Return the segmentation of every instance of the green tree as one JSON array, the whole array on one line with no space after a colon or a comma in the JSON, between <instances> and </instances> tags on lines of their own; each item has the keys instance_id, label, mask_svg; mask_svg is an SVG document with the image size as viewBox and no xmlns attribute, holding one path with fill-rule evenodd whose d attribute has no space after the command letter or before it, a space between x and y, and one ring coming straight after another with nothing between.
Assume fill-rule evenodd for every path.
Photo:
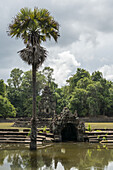
<instances>
[{"instance_id":1,"label":"green tree","mask_svg":"<svg viewBox=\"0 0 113 170\"><path fill-rule=\"evenodd\" d=\"M70 93L71 92L74 90L75 86L77 86L77 82L81 79L86 78L88 78L89 80L90 76L89 72L83 69L79 68L77 68L77 70L76 74L75 74L71 77L70 77L68 81L67 79L67 83L69 84Z\"/></svg>"},{"instance_id":2,"label":"green tree","mask_svg":"<svg viewBox=\"0 0 113 170\"><path fill-rule=\"evenodd\" d=\"M91 79L87 77L83 77L85 78L81 78L77 83L77 87L80 88L86 89L88 85L93 83Z\"/></svg>"},{"instance_id":3,"label":"green tree","mask_svg":"<svg viewBox=\"0 0 113 170\"><path fill-rule=\"evenodd\" d=\"M87 97L87 92L88 94L87 90L83 89L82 89L75 87L74 91L72 93L68 102L69 102L69 107L73 114L74 113L76 109L78 114L80 116L86 116L88 112L88 106L86 101Z\"/></svg>"},{"instance_id":4,"label":"green tree","mask_svg":"<svg viewBox=\"0 0 113 170\"><path fill-rule=\"evenodd\" d=\"M12 78L7 80L9 86L16 88L14 89L19 89L21 85L22 81L22 77L23 71L18 68L14 68L11 72L10 77Z\"/></svg>"},{"instance_id":5,"label":"green tree","mask_svg":"<svg viewBox=\"0 0 113 170\"><path fill-rule=\"evenodd\" d=\"M112 85L109 89L109 97L105 98L106 102L106 115L109 116L113 116L113 87Z\"/></svg>"},{"instance_id":6,"label":"green tree","mask_svg":"<svg viewBox=\"0 0 113 170\"><path fill-rule=\"evenodd\" d=\"M15 115L18 117L23 115L21 114L23 111L23 105L22 107L23 103L23 99L21 85L22 85L22 81L23 71L17 68L14 68L11 72L10 77L7 81L8 84L7 89L8 98L14 106L16 109L17 114Z\"/></svg>"},{"instance_id":7,"label":"green tree","mask_svg":"<svg viewBox=\"0 0 113 170\"><path fill-rule=\"evenodd\" d=\"M99 81L104 78L103 77L103 76L101 72L100 71L96 71L92 73L91 79L94 81Z\"/></svg>"},{"instance_id":8,"label":"green tree","mask_svg":"<svg viewBox=\"0 0 113 170\"><path fill-rule=\"evenodd\" d=\"M12 73L13 71L13 78L11 73L10 77L7 81L8 83L7 90L8 98L14 106L15 107L17 112L16 117L27 117L27 116L31 117L32 109L32 72L31 70L29 71L24 72L21 70L15 68L10 72ZM44 75L40 72L37 72L36 75L36 99L38 98L39 100L39 97L46 84L46 79ZM15 71L21 72L23 74L18 74L18 80ZM16 84L16 80L18 81L18 85L14 85ZM37 111L38 109L38 104L37 106Z\"/></svg>"},{"instance_id":9,"label":"green tree","mask_svg":"<svg viewBox=\"0 0 113 170\"><path fill-rule=\"evenodd\" d=\"M53 75L54 69L49 67L45 67L42 71L42 72L46 78L46 80L47 84L54 93L55 89L59 86L54 82L55 80L53 77Z\"/></svg>"},{"instance_id":10,"label":"green tree","mask_svg":"<svg viewBox=\"0 0 113 170\"><path fill-rule=\"evenodd\" d=\"M6 86L4 82L4 80L0 80L0 96L1 94L4 98L6 95Z\"/></svg>"},{"instance_id":11,"label":"green tree","mask_svg":"<svg viewBox=\"0 0 113 170\"><path fill-rule=\"evenodd\" d=\"M7 116L8 117L15 117L16 115L16 111L14 107L11 103L7 98L2 96L1 94L0 96L0 116L4 118L5 120Z\"/></svg>"},{"instance_id":12,"label":"green tree","mask_svg":"<svg viewBox=\"0 0 113 170\"><path fill-rule=\"evenodd\" d=\"M30 116L31 118L32 108L32 71L26 71L28 72L24 72L22 79L22 83L21 88L22 92L23 106L23 110L24 116ZM36 107L37 112L38 110L38 102L40 98L41 93L45 86L46 82L45 76L40 72L37 72L36 75L36 102L37 100L36 104L37 102Z\"/></svg>"},{"instance_id":13,"label":"green tree","mask_svg":"<svg viewBox=\"0 0 113 170\"><path fill-rule=\"evenodd\" d=\"M99 115L101 110L100 111L102 104L103 99L102 90L102 86L100 82L94 82L93 84L89 84L87 87L88 94L87 101L87 102L89 106L89 115L94 116L95 116Z\"/></svg>"},{"instance_id":14,"label":"green tree","mask_svg":"<svg viewBox=\"0 0 113 170\"><path fill-rule=\"evenodd\" d=\"M111 105L112 107L112 104L110 104L112 100L111 95L111 90L109 90L113 88L112 83L112 82L105 80L107 79L102 78L100 81L102 88L101 93L103 97L101 111L100 111L102 115L108 115L106 116L110 115L108 116L112 115L111 109L113 108L109 106Z\"/></svg>"},{"instance_id":15,"label":"green tree","mask_svg":"<svg viewBox=\"0 0 113 170\"><path fill-rule=\"evenodd\" d=\"M59 25L50 14L47 9L42 9L34 8L33 12L31 9L26 8L22 8L18 14L17 14L12 22L9 26L9 32L8 32L10 36L23 39L25 44L27 44L26 48L22 49L24 50L19 51L21 58L29 64L33 65L32 66L33 95L33 113L32 120L31 135L31 139L30 148L32 149L36 149L36 71L39 67L44 61L47 55L46 50L42 47L40 45L42 41L46 41L47 37L48 38L50 39L52 36L56 42L57 41L59 34Z\"/></svg>"},{"instance_id":16,"label":"green tree","mask_svg":"<svg viewBox=\"0 0 113 170\"><path fill-rule=\"evenodd\" d=\"M45 76L49 87L49 84L53 81L55 80L52 78L53 72L54 71L53 68L47 67L45 67L42 71L42 72Z\"/></svg>"},{"instance_id":17,"label":"green tree","mask_svg":"<svg viewBox=\"0 0 113 170\"><path fill-rule=\"evenodd\" d=\"M64 107L66 107L68 102L67 97L65 91L65 87L61 87L63 88L56 88L55 90L55 94L54 92L56 99L56 113L59 114L61 113Z\"/></svg>"}]
</instances>

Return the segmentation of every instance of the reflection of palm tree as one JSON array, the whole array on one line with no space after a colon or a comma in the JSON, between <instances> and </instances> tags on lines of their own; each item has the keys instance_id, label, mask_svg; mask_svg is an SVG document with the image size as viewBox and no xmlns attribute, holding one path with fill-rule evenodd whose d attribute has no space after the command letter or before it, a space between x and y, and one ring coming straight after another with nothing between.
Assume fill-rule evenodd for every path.
<instances>
[{"instance_id":1,"label":"reflection of palm tree","mask_svg":"<svg viewBox=\"0 0 113 170\"><path fill-rule=\"evenodd\" d=\"M31 141L30 148L32 149L36 149L36 71L39 67L44 61L47 55L46 50L42 47L40 45L42 41L46 41L47 37L48 38L50 39L52 36L56 42L57 41L59 34L59 25L45 8L40 10L36 8L32 12L31 9L25 8L23 10L23 8L19 11L21 12L17 14L13 21L9 26L9 32L8 32L10 36L23 39L25 44L27 44L26 48L22 49L24 50L19 51L21 58L29 64L33 65L32 66L32 70L33 90L33 105L32 120L31 137Z\"/></svg>"}]
</instances>

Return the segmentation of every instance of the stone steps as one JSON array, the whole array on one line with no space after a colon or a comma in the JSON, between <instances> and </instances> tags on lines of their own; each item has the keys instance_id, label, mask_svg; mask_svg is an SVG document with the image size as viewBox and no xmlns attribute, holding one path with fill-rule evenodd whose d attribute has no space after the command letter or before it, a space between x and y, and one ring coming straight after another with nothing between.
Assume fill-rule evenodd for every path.
<instances>
[{"instance_id":1,"label":"stone steps","mask_svg":"<svg viewBox=\"0 0 113 170\"><path fill-rule=\"evenodd\" d=\"M108 129L103 128L105 129L98 129L94 128L96 129L92 129L92 131L113 131L113 129L112 128ZM87 131L88 131L88 129L84 129Z\"/></svg>"},{"instance_id":2,"label":"stone steps","mask_svg":"<svg viewBox=\"0 0 113 170\"><path fill-rule=\"evenodd\" d=\"M86 131L85 134L88 135L103 135L101 134L105 135L106 134L113 135L113 131L92 131L90 132Z\"/></svg>"},{"instance_id":3,"label":"stone steps","mask_svg":"<svg viewBox=\"0 0 113 170\"><path fill-rule=\"evenodd\" d=\"M91 143L104 143L102 144L107 143L113 143L113 132L111 129L107 131L105 130L101 131L103 130L100 131L100 130L93 131L95 130L91 131L86 131L84 137L84 141L87 141Z\"/></svg>"},{"instance_id":4,"label":"stone steps","mask_svg":"<svg viewBox=\"0 0 113 170\"><path fill-rule=\"evenodd\" d=\"M59 136L57 135L54 136L54 141L57 142L61 141L60 140Z\"/></svg>"},{"instance_id":5,"label":"stone steps","mask_svg":"<svg viewBox=\"0 0 113 170\"><path fill-rule=\"evenodd\" d=\"M7 137L8 138L4 137L0 137L0 141L3 140L9 140L20 141L31 140L28 138L19 138Z\"/></svg>"},{"instance_id":6,"label":"stone steps","mask_svg":"<svg viewBox=\"0 0 113 170\"><path fill-rule=\"evenodd\" d=\"M24 129L23 132L19 132L18 129L14 130L16 129L11 130L7 129L7 130L0 129L0 143L20 143L29 144L30 142L30 133L29 135L30 129ZM43 132L39 132L37 133L37 137L36 141L37 139L37 144L42 144L48 142L46 143L51 142L55 141L54 140L54 135L51 133L46 133L42 131Z\"/></svg>"},{"instance_id":7,"label":"stone steps","mask_svg":"<svg viewBox=\"0 0 113 170\"><path fill-rule=\"evenodd\" d=\"M102 140L101 143L112 143L113 145L113 139L111 140Z\"/></svg>"},{"instance_id":8,"label":"stone steps","mask_svg":"<svg viewBox=\"0 0 113 170\"><path fill-rule=\"evenodd\" d=\"M19 129L0 129L0 132L6 131L7 133L7 131L10 132L19 132Z\"/></svg>"},{"instance_id":9,"label":"stone steps","mask_svg":"<svg viewBox=\"0 0 113 170\"><path fill-rule=\"evenodd\" d=\"M2 135L16 135L20 136L21 135L28 136L29 133L27 132L10 132L6 131L8 132L4 131L1 131L0 133L0 137Z\"/></svg>"},{"instance_id":10,"label":"stone steps","mask_svg":"<svg viewBox=\"0 0 113 170\"><path fill-rule=\"evenodd\" d=\"M14 137L2 137L0 136L0 142L1 140L15 140L15 141L25 141L25 140L30 141L30 138L25 138L24 136L23 138L14 138ZM43 138L39 138L37 137L37 139L36 139L37 141L43 141L44 140ZM46 139L46 138L45 139Z\"/></svg>"},{"instance_id":11,"label":"stone steps","mask_svg":"<svg viewBox=\"0 0 113 170\"><path fill-rule=\"evenodd\" d=\"M10 137L17 138L26 138L28 136L22 135L0 135L0 139L1 137L6 138L12 138Z\"/></svg>"},{"instance_id":12,"label":"stone steps","mask_svg":"<svg viewBox=\"0 0 113 170\"><path fill-rule=\"evenodd\" d=\"M47 136L39 135L38 133L38 138L40 138L45 139L46 137Z\"/></svg>"},{"instance_id":13,"label":"stone steps","mask_svg":"<svg viewBox=\"0 0 113 170\"><path fill-rule=\"evenodd\" d=\"M10 144L30 144L30 141L21 141L9 140L1 140L0 143L4 143L7 144L5 143ZM37 142L37 145L42 145L44 143L40 142Z\"/></svg>"},{"instance_id":14,"label":"stone steps","mask_svg":"<svg viewBox=\"0 0 113 170\"><path fill-rule=\"evenodd\" d=\"M102 138L103 137L108 137L113 138L113 135L107 135L109 134L105 135L107 134L103 135L100 135L88 136L89 138L96 137Z\"/></svg>"}]
</instances>

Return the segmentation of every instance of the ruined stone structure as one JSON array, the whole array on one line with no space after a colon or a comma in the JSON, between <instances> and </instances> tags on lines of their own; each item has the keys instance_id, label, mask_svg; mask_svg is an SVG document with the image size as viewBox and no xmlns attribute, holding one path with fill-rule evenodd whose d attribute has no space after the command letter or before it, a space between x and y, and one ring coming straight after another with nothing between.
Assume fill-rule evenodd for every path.
<instances>
[{"instance_id":1,"label":"ruined stone structure","mask_svg":"<svg viewBox=\"0 0 113 170\"><path fill-rule=\"evenodd\" d=\"M42 96L41 100L38 104L38 116L39 120L41 118L53 118L55 113L56 107L56 103L55 98L52 92L51 92L49 87L47 86L46 86L42 94Z\"/></svg>"},{"instance_id":2,"label":"ruined stone structure","mask_svg":"<svg viewBox=\"0 0 113 170\"><path fill-rule=\"evenodd\" d=\"M82 141L84 140L83 135L85 131L85 127L83 122L80 122L79 118L77 117L77 113L73 114L69 111L69 109L65 107L63 110L63 111L60 115L56 115L53 120L50 129L51 127L51 130L54 134L56 142L57 141Z\"/></svg>"},{"instance_id":3,"label":"ruined stone structure","mask_svg":"<svg viewBox=\"0 0 113 170\"><path fill-rule=\"evenodd\" d=\"M42 128L46 126L46 127L51 129L49 130L54 134L55 140L56 141L84 141L84 136L85 128L84 123L80 121L81 120L77 117L77 113L76 110L74 114L72 114L69 110L69 109L65 107L59 116L55 114L56 105L55 98L53 94L50 90L49 87L46 86L42 94L41 100L38 105L38 115L37 124L37 128ZM25 120L24 122L24 126L26 122L26 127L31 127L30 122L28 124ZM17 122L16 126L17 124L22 126L22 123Z\"/></svg>"},{"instance_id":4,"label":"ruined stone structure","mask_svg":"<svg viewBox=\"0 0 113 170\"><path fill-rule=\"evenodd\" d=\"M37 128L42 128L46 126L47 127L49 127L50 124L52 119L53 119L55 113L56 107L56 102L55 97L48 86L47 85L44 89L43 93L42 91L41 101L39 101L38 105L38 109L37 124ZM31 119L30 117L28 122L27 118L21 118L23 119L18 119L14 124L13 126L24 127L31 127L30 120Z\"/></svg>"}]
</instances>

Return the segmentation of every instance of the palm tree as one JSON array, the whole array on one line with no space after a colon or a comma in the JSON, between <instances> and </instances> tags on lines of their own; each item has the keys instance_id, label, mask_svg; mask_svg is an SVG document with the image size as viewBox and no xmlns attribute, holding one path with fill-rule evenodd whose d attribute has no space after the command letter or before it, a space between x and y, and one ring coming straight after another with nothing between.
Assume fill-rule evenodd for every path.
<instances>
[{"instance_id":1,"label":"palm tree","mask_svg":"<svg viewBox=\"0 0 113 170\"><path fill-rule=\"evenodd\" d=\"M42 9L34 8L33 12L31 9L26 8L22 8L19 13L15 16L11 24L9 24L9 26L8 35L12 37L20 38L25 41L23 42L26 44L26 48L23 48L25 49L19 51L20 57L27 63L32 65L32 70L33 90L33 109L32 113L31 130L31 138L30 149L32 150L36 150L36 72L37 70L44 61L47 56L47 51L41 46L41 42L46 41L48 37L50 40L52 36L56 43L59 36L59 25L50 14L47 9Z\"/></svg>"}]
</instances>

